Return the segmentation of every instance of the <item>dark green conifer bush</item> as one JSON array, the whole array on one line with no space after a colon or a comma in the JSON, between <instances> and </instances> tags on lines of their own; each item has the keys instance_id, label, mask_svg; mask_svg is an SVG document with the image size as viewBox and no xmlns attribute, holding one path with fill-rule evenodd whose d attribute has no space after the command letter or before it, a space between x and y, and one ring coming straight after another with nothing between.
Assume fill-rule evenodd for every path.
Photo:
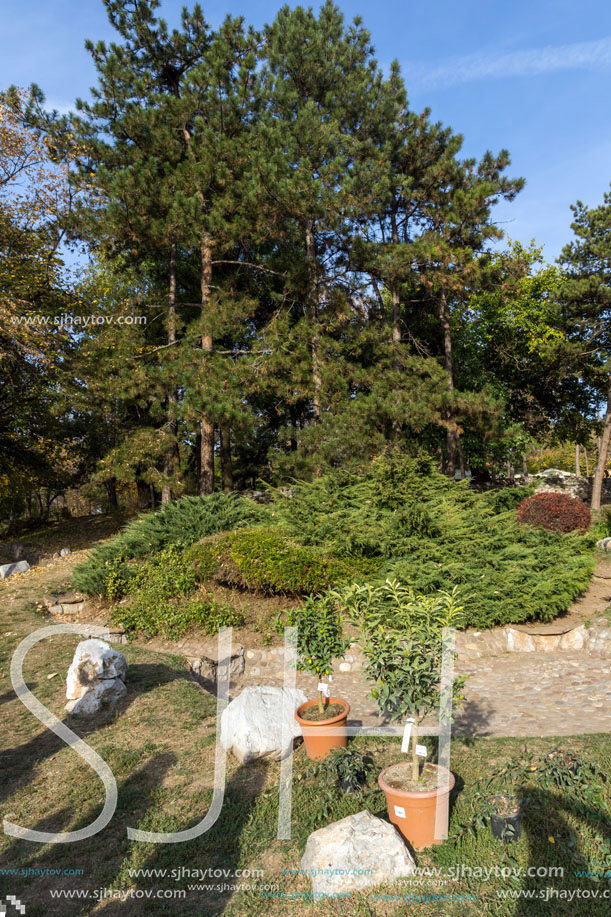
<instances>
[{"instance_id":1,"label":"dark green conifer bush","mask_svg":"<svg viewBox=\"0 0 611 917\"><path fill-rule=\"evenodd\" d=\"M347 555L378 557L382 564L377 580L391 576L423 595L460 586L466 613L466 624L482 628L534 620L549 621L566 610L575 597L586 589L594 566L593 537L545 531L520 525L514 508L530 492L524 487L483 494L471 490L466 482L451 481L437 472L430 458L384 457L375 461L367 473L359 476L338 472L295 487L292 499L277 493L272 518L300 543L326 548Z\"/></svg>"},{"instance_id":2,"label":"dark green conifer bush","mask_svg":"<svg viewBox=\"0 0 611 917\"><path fill-rule=\"evenodd\" d=\"M104 593L104 584L111 568L117 573L116 562L140 558L152 555L170 545L177 544L188 546L206 536L247 525L253 525L265 518L265 510L250 501L231 494L217 493L202 497L187 496L162 506L157 512L145 514L130 522L116 537L94 549L89 558L74 569L73 586L86 593Z\"/></svg>"}]
</instances>

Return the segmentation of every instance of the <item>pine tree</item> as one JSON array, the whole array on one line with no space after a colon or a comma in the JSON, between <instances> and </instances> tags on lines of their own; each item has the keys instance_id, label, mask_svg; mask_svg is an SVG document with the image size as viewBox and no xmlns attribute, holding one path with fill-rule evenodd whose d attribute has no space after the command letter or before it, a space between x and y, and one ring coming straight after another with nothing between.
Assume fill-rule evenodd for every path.
<instances>
[{"instance_id":1,"label":"pine tree","mask_svg":"<svg viewBox=\"0 0 611 917\"><path fill-rule=\"evenodd\" d=\"M292 352L293 403L302 424L322 422L339 369L329 358L337 349L332 335L350 294L345 257L346 237L369 192L363 181L371 145L367 131L383 79L374 59L369 34L358 19L345 28L340 10L327 0L316 17L311 9L283 7L265 33L265 57L261 74L264 108L256 133L257 158L253 172L252 189L259 202L262 220L275 244L276 265L281 265L285 277L283 317L276 320L270 340L277 356L272 364L281 376L286 352Z\"/></svg>"},{"instance_id":2,"label":"pine tree","mask_svg":"<svg viewBox=\"0 0 611 917\"><path fill-rule=\"evenodd\" d=\"M601 205L590 209L580 202L572 207L574 220L571 226L577 238L564 248L560 259L567 272L568 280L563 290L573 345L573 365L585 382L594 386L600 399L607 402L602 428L591 501L591 510L600 510L602 483L607 464L611 432L611 192L607 192Z\"/></svg>"}]
</instances>

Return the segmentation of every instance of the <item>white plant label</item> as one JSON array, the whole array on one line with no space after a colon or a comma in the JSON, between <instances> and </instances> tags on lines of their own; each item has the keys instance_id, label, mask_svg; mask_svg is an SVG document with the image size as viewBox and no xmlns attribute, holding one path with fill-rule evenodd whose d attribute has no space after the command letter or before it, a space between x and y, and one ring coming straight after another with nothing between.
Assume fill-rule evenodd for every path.
<instances>
[{"instance_id":1,"label":"white plant label","mask_svg":"<svg viewBox=\"0 0 611 917\"><path fill-rule=\"evenodd\" d=\"M405 818L405 811L404 807L394 806L394 813L396 817Z\"/></svg>"},{"instance_id":2,"label":"white plant label","mask_svg":"<svg viewBox=\"0 0 611 917\"><path fill-rule=\"evenodd\" d=\"M322 693L324 697L329 698L330 696L330 687L328 684L324 683L318 683L318 691Z\"/></svg>"},{"instance_id":3,"label":"white plant label","mask_svg":"<svg viewBox=\"0 0 611 917\"><path fill-rule=\"evenodd\" d=\"M401 750L404 753L408 753L411 735L412 728L414 721L413 717L406 721L403 736Z\"/></svg>"},{"instance_id":4,"label":"white plant label","mask_svg":"<svg viewBox=\"0 0 611 917\"><path fill-rule=\"evenodd\" d=\"M416 754L419 756L423 757L427 757L428 752L426 746L422 745L416 745Z\"/></svg>"},{"instance_id":5,"label":"white plant label","mask_svg":"<svg viewBox=\"0 0 611 917\"><path fill-rule=\"evenodd\" d=\"M330 674L327 676L330 683L334 682L333 681L333 678L332 674Z\"/></svg>"}]
</instances>

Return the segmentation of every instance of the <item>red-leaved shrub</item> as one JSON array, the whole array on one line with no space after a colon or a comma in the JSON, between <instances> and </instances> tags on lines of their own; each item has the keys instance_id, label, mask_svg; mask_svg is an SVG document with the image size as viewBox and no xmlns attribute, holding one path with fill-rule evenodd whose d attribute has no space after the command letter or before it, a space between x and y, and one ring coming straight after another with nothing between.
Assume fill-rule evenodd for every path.
<instances>
[{"instance_id":1,"label":"red-leaved shrub","mask_svg":"<svg viewBox=\"0 0 611 917\"><path fill-rule=\"evenodd\" d=\"M542 526L551 531L566 533L577 530L583 533L589 528L591 519L590 510L582 501L569 495L555 492L546 492L537 494L527 498L518 506L517 511L520 522L535 526Z\"/></svg>"}]
</instances>

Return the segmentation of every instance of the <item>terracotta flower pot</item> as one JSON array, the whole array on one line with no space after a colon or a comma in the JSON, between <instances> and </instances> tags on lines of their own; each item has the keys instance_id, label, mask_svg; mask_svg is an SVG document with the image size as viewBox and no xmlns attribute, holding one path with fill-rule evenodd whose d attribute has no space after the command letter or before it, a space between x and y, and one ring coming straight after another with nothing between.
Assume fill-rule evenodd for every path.
<instances>
[{"instance_id":1,"label":"terracotta flower pot","mask_svg":"<svg viewBox=\"0 0 611 917\"><path fill-rule=\"evenodd\" d=\"M307 709L317 705L317 700L310 700L299 706L295 713L295 717L300 725L307 754L310 759L317 760L326 757L334 748L347 747L347 732L346 723L350 708L347 702L339 698L331 697L328 704L341 704L344 708L343 712L329 719L317 721L311 720L304 720L301 715Z\"/></svg>"},{"instance_id":2,"label":"terracotta flower pot","mask_svg":"<svg viewBox=\"0 0 611 917\"><path fill-rule=\"evenodd\" d=\"M384 769L377 779L386 799L390 821L396 826L402 835L415 849L419 849L442 843L442 839L435 839L436 816L439 808L440 826L446 835L449 819L449 795L455 783L454 775L449 771L436 765L428 765L442 772L441 788L420 792L395 789L386 782L385 777L390 769L396 765ZM411 770L411 763L405 762L405 768Z\"/></svg>"}]
</instances>

